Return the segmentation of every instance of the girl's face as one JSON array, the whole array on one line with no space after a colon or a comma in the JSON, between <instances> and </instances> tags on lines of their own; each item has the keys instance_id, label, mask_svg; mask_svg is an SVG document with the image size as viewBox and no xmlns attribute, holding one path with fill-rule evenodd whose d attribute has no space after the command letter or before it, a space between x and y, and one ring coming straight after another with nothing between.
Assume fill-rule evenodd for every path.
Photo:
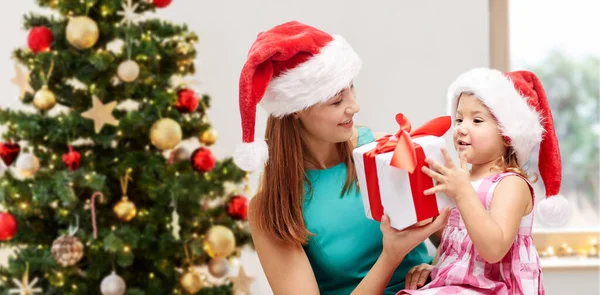
<instances>
[{"instance_id":1,"label":"girl's face","mask_svg":"<svg viewBox=\"0 0 600 295\"><path fill-rule=\"evenodd\" d=\"M353 117L360 109L356 101L356 95L353 85L342 90L336 95L323 103L317 104L303 111L296 113L295 117L300 120L304 132L304 136L308 139L317 141L335 143L347 141L352 137L354 127Z\"/></svg>"},{"instance_id":2,"label":"girl's face","mask_svg":"<svg viewBox=\"0 0 600 295\"><path fill-rule=\"evenodd\" d=\"M498 127L496 120L485 105L476 97L470 94L462 94L458 100L458 105L456 115L454 135L454 145L459 154L465 153L467 162L476 165L484 164L499 159L506 151L507 147Z\"/></svg>"}]
</instances>

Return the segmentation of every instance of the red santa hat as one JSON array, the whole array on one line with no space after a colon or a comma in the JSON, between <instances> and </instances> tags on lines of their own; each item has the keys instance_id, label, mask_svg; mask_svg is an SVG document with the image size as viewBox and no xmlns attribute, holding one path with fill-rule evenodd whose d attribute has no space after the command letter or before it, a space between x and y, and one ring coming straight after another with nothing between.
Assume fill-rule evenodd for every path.
<instances>
[{"instance_id":1,"label":"red santa hat","mask_svg":"<svg viewBox=\"0 0 600 295\"><path fill-rule=\"evenodd\" d=\"M564 225L570 217L570 208L567 200L562 196L558 195L561 185L562 171L561 160L558 141L555 133L553 119L546 95L540 80L533 73L526 71L519 71L503 73L494 69L482 68L477 68L468 71L459 76L450 86L447 94L449 113L455 118L459 96L465 92L472 93L486 105L497 120L502 135L507 138L516 153L518 162L522 166L529 160L535 147L539 144L538 168L546 190L546 198L537 205L539 217L546 225L557 226Z\"/></svg>"},{"instance_id":2,"label":"red santa hat","mask_svg":"<svg viewBox=\"0 0 600 295\"><path fill-rule=\"evenodd\" d=\"M292 21L277 26L267 31L260 33L251 48L241 73L239 85L239 107L241 115L243 143L237 146L234 156L234 162L245 171L253 171L261 168L268 159L268 148L264 139L255 139L255 130L256 108L258 104L272 116L280 117L300 111L318 103L324 102L345 88L349 86L360 70L362 63L356 52L352 48L341 36L328 34L315 28L296 21Z\"/></svg>"}]
</instances>

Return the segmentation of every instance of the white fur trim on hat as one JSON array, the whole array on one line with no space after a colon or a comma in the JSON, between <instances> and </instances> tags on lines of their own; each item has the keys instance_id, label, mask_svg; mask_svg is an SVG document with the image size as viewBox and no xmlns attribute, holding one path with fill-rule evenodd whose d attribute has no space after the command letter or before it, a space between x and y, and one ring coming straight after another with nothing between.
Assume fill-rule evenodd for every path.
<instances>
[{"instance_id":1,"label":"white fur trim on hat","mask_svg":"<svg viewBox=\"0 0 600 295\"><path fill-rule=\"evenodd\" d=\"M561 227L567 223L571 216L571 208L568 201L564 196L560 195L550 196L540 201L537 205L537 212L540 219L544 224L554 227Z\"/></svg>"},{"instance_id":2,"label":"white fur trim on hat","mask_svg":"<svg viewBox=\"0 0 600 295\"><path fill-rule=\"evenodd\" d=\"M255 171L259 169L263 168L268 159L268 147L265 141L257 139L253 142L249 143L242 143L237 145L233 157L234 163L244 171Z\"/></svg>"},{"instance_id":3,"label":"white fur trim on hat","mask_svg":"<svg viewBox=\"0 0 600 295\"><path fill-rule=\"evenodd\" d=\"M272 116L279 117L303 110L313 105L326 101L351 84L353 80L357 75L362 65L361 59L348 43L341 36L333 35L334 39L322 48L320 52L309 59L275 78L270 82L262 99L259 104Z\"/></svg>"},{"instance_id":4,"label":"white fur trim on hat","mask_svg":"<svg viewBox=\"0 0 600 295\"><path fill-rule=\"evenodd\" d=\"M502 134L510 138L512 146L515 150L519 164L524 165L530 157L534 149L541 141L544 130L540 121L540 115L527 104L527 99L520 94L515 88L514 84L503 74L499 71L487 68L477 68L466 72L459 76L449 87L447 96L448 100L448 109L453 119L455 119L458 99L462 93L467 92L472 93L484 103L490 110L497 120Z\"/></svg>"}]
</instances>

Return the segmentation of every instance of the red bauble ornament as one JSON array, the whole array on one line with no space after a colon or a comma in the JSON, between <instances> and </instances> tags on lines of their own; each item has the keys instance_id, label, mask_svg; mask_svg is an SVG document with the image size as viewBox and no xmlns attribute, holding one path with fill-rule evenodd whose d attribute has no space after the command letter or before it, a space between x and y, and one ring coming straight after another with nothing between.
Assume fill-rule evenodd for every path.
<instances>
[{"instance_id":1,"label":"red bauble ornament","mask_svg":"<svg viewBox=\"0 0 600 295\"><path fill-rule=\"evenodd\" d=\"M29 46L30 50L36 53L49 50L51 45L53 41L53 35L52 31L48 28L43 26L39 26L31 29L29 33L27 41Z\"/></svg>"},{"instance_id":2,"label":"red bauble ornament","mask_svg":"<svg viewBox=\"0 0 600 295\"><path fill-rule=\"evenodd\" d=\"M204 147L200 147L193 152L191 158L191 163L193 168L197 171L202 172L206 172L211 171L214 167L216 163L216 159L212 153L209 149Z\"/></svg>"},{"instance_id":3,"label":"red bauble ornament","mask_svg":"<svg viewBox=\"0 0 600 295\"><path fill-rule=\"evenodd\" d=\"M158 8L163 8L169 5L172 1L173 0L153 0L153 4Z\"/></svg>"},{"instance_id":4,"label":"red bauble ornament","mask_svg":"<svg viewBox=\"0 0 600 295\"><path fill-rule=\"evenodd\" d=\"M190 89L185 88L178 91L178 99L174 107L183 113L188 113L192 112L196 110L199 104L199 100L194 91Z\"/></svg>"},{"instance_id":5,"label":"red bauble ornament","mask_svg":"<svg viewBox=\"0 0 600 295\"><path fill-rule=\"evenodd\" d=\"M7 166L11 165L20 153L20 147L17 143L13 143L9 142L7 143L0 143L0 157Z\"/></svg>"},{"instance_id":6,"label":"red bauble ornament","mask_svg":"<svg viewBox=\"0 0 600 295\"><path fill-rule=\"evenodd\" d=\"M242 220L246 220L247 218L248 206L248 202L247 198L241 195L236 195L231 198L227 203L226 208L228 215L235 219Z\"/></svg>"},{"instance_id":7,"label":"red bauble ornament","mask_svg":"<svg viewBox=\"0 0 600 295\"><path fill-rule=\"evenodd\" d=\"M62 159L63 163L67 166L68 170L73 171L77 170L79 168L80 162L81 157L79 152L74 150L73 150L72 146L69 146L69 152L66 153L62 155Z\"/></svg>"},{"instance_id":8,"label":"red bauble ornament","mask_svg":"<svg viewBox=\"0 0 600 295\"><path fill-rule=\"evenodd\" d=\"M13 215L7 212L0 212L0 241L7 241L13 238L15 235L17 231L17 224L16 220Z\"/></svg>"}]
</instances>

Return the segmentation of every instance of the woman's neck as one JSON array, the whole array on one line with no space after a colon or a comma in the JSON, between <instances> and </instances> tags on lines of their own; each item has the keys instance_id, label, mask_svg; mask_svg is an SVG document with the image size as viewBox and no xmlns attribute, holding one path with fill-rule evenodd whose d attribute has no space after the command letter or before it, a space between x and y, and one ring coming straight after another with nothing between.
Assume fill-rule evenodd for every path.
<instances>
[{"instance_id":1,"label":"woman's neck","mask_svg":"<svg viewBox=\"0 0 600 295\"><path fill-rule=\"evenodd\" d=\"M325 169L336 165L341 162L340 156L335 143L313 140L305 140L306 148L308 155L305 156L305 166L309 169Z\"/></svg>"},{"instance_id":2,"label":"woman's neck","mask_svg":"<svg viewBox=\"0 0 600 295\"><path fill-rule=\"evenodd\" d=\"M340 153L337 147L337 143L319 140L311 137L306 134L303 138L307 154L304 161L306 169L327 169L340 163L345 159L341 159ZM358 130L353 127L353 136L349 139L353 147L356 147L358 143Z\"/></svg>"}]
</instances>

